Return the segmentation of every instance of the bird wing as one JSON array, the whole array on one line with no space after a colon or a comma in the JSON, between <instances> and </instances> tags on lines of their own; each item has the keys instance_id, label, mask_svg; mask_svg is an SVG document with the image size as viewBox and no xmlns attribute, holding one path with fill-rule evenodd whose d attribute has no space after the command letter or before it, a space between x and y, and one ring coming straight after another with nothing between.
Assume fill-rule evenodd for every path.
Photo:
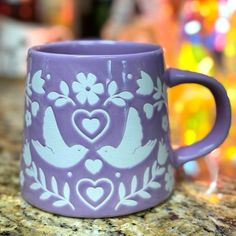
<instances>
[{"instance_id":1,"label":"bird wing","mask_svg":"<svg viewBox=\"0 0 236 236\"><path fill-rule=\"evenodd\" d=\"M121 142L118 147L118 148L122 150L128 150L132 149L133 150L138 147L142 145L143 133L142 129L141 120L137 111L135 108L131 107L129 110L127 119L124 134Z\"/></svg>"},{"instance_id":2,"label":"bird wing","mask_svg":"<svg viewBox=\"0 0 236 236\"><path fill-rule=\"evenodd\" d=\"M53 149L54 151L59 150L64 147L67 146L64 141L59 130L55 117L54 113L51 107L48 107L45 112L43 128L43 138L44 136L46 146L47 146Z\"/></svg>"}]
</instances>

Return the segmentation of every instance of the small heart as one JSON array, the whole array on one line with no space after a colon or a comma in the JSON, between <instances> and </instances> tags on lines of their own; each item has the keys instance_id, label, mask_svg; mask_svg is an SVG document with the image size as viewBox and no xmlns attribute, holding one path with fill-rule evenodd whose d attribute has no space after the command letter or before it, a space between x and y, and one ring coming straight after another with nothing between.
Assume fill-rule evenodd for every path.
<instances>
[{"instance_id":1,"label":"small heart","mask_svg":"<svg viewBox=\"0 0 236 236\"><path fill-rule=\"evenodd\" d=\"M104 193L104 190L100 187L89 187L86 191L87 196L94 202L96 202L100 200Z\"/></svg>"},{"instance_id":2,"label":"small heart","mask_svg":"<svg viewBox=\"0 0 236 236\"><path fill-rule=\"evenodd\" d=\"M89 159L87 161L86 159L85 165L86 169L91 173L95 175L96 174L100 171L103 165L102 161L98 159L95 160Z\"/></svg>"},{"instance_id":3,"label":"small heart","mask_svg":"<svg viewBox=\"0 0 236 236\"><path fill-rule=\"evenodd\" d=\"M85 178L81 179L77 182L76 187L77 194L79 197L87 206L93 210L97 210L102 207L109 201L112 196L114 192L114 187L113 183L110 179L104 178L98 179L95 181L91 179Z\"/></svg>"},{"instance_id":4,"label":"small heart","mask_svg":"<svg viewBox=\"0 0 236 236\"><path fill-rule=\"evenodd\" d=\"M86 118L82 120L82 124L86 131L90 133L90 134L94 134L96 132L100 125L100 121L99 120L95 118L89 119L90 118Z\"/></svg>"}]
</instances>

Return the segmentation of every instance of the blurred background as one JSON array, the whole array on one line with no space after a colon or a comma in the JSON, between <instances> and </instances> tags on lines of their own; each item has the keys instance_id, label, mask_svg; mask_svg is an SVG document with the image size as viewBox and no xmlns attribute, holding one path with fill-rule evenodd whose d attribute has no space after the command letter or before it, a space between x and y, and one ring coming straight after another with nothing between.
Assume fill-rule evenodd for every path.
<instances>
[{"instance_id":1,"label":"blurred background","mask_svg":"<svg viewBox=\"0 0 236 236\"><path fill-rule=\"evenodd\" d=\"M213 192L217 185L221 185L218 176L236 176L236 51L236 0L230 0L90 0L0 0L0 79L19 80L24 80L26 73L25 59L28 48L34 45L55 41L72 39L95 38L138 41L143 42L157 43L164 47L167 67L176 67L196 71L213 76L224 85L231 101L233 113L232 126L229 136L222 146L207 156L198 161L194 161L187 164L179 171L184 178L193 178L207 183L209 187L209 192ZM196 85L182 85L169 90L170 127L172 131L171 136L174 147L182 145L188 145L204 137L212 127L215 119L215 110L213 98L207 89Z\"/></svg>"}]
</instances>

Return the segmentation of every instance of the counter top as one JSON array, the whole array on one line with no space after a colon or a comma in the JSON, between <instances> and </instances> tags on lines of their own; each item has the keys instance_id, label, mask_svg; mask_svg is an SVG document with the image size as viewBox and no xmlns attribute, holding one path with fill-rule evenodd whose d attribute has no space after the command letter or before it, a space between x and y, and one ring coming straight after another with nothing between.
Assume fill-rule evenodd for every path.
<instances>
[{"instance_id":1,"label":"counter top","mask_svg":"<svg viewBox=\"0 0 236 236\"><path fill-rule=\"evenodd\" d=\"M199 182L187 180L179 180L174 193L170 199L155 208L128 216L116 218L98 219L83 219L63 217L44 212L33 207L26 203L21 197L19 191L19 161L21 149L21 136L23 120L23 94L24 86L22 81L14 81L0 80L0 235L38 235L57 236L64 235L68 236L72 235L93 236L99 235L142 236L161 236L165 235L169 236L188 235L206 236L215 235L236 235L236 181L225 177L220 179L221 185L217 193L210 195L205 194L207 186L204 182Z\"/></svg>"}]
</instances>

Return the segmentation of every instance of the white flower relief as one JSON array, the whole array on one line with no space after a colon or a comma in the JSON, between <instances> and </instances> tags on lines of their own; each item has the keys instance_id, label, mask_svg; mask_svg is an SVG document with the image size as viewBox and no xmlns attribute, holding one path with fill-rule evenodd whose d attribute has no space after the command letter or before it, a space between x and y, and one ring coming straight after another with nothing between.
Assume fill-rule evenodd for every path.
<instances>
[{"instance_id":1,"label":"white flower relief","mask_svg":"<svg viewBox=\"0 0 236 236\"><path fill-rule=\"evenodd\" d=\"M76 98L81 104L85 104L87 100L89 104L92 105L96 104L99 100L99 96L97 95L100 95L104 93L104 88L102 83L96 83L97 79L97 78L94 74L90 73L86 77L84 73L81 73L77 74L76 78L78 81L73 82L72 87L73 91L77 94L76 97Z\"/></svg>"},{"instance_id":2,"label":"white flower relief","mask_svg":"<svg viewBox=\"0 0 236 236\"><path fill-rule=\"evenodd\" d=\"M158 164L163 165L166 163L168 156L168 152L167 147L163 139L162 138L160 142L159 140L159 147L157 155Z\"/></svg>"},{"instance_id":3,"label":"white flower relief","mask_svg":"<svg viewBox=\"0 0 236 236\"><path fill-rule=\"evenodd\" d=\"M173 167L169 164L167 168L167 171L165 175L165 190L171 192L173 189L175 180L174 182L174 171Z\"/></svg>"},{"instance_id":4,"label":"white flower relief","mask_svg":"<svg viewBox=\"0 0 236 236\"><path fill-rule=\"evenodd\" d=\"M150 75L143 71L141 71L141 78L137 80L137 83L139 87L136 92L137 94L144 95L148 95L152 94L154 87L154 85L151 77L150 76Z\"/></svg>"}]
</instances>

